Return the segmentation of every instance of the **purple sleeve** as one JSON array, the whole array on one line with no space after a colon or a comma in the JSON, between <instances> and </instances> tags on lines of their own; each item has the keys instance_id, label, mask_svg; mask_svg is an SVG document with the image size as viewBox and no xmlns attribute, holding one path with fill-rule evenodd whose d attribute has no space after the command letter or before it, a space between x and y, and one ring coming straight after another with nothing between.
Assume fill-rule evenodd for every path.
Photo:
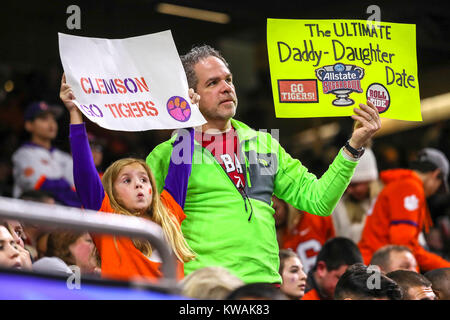
<instances>
[{"instance_id":1,"label":"purple sleeve","mask_svg":"<svg viewBox=\"0 0 450 320\"><path fill-rule=\"evenodd\" d=\"M73 160L73 169L75 188L84 208L94 210L100 210L105 195L103 186L100 178L95 166L92 156L84 123L80 124L70 125L70 141Z\"/></svg>"},{"instance_id":2,"label":"purple sleeve","mask_svg":"<svg viewBox=\"0 0 450 320\"><path fill-rule=\"evenodd\" d=\"M65 205L80 208L82 205L79 198L77 194L71 187L68 181L63 178L57 179L46 179L39 188L42 190L47 191L51 193L55 200Z\"/></svg>"},{"instance_id":3,"label":"purple sleeve","mask_svg":"<svg viewBox=\"0 0 450 320\"><path fill-rule=\"evenodd\" d=\"M193 127L188 129L182 129L178 130L177 137L174 143L167 175L165 181L164 189L169 192L176 202L184 209L189 177L191 172L192 162L192 158L194 147L194 131Z\"/></svg>"}]
</instances>

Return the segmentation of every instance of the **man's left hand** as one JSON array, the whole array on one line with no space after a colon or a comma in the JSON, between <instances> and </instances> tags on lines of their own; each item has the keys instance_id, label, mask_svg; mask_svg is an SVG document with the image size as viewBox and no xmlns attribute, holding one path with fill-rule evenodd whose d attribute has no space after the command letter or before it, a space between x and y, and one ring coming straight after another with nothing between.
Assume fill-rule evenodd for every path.
<instances>
[{"instance_id":1,"label":"man's left hand","mask_svg":"<svg viewBox=\"0 0 450 320\"><path fill-rule=\"evenodd\" d=\"M359 104L360 108L355 108L353 109L356 114L351 116L356 122L355 125L354 130L349 142L350 146L356 149L363 147L366 143L381 127L381 122L378 110L371 102L367 101L367 105L363 104Z\"/></svg>"}]
</instances>

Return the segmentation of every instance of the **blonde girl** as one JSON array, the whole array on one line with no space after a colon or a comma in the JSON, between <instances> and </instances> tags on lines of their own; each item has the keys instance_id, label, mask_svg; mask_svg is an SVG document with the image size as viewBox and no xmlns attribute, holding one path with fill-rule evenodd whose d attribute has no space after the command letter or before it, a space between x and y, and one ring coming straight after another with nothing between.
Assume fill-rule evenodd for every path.
<instances>
[{"instance_id":1,"label":"blonde girl","mask_svg":"<svg viewBox=\"0 0 450 320\"><path fill-rule=\"evenodd\" d=\"M74 167L74 179L77 192L84 207L88 209L141 217L153 221L161 226L166 240L178 259L177 272L179 280L183 277L183 263L194 259L194 254L185 241L180 228L181 223L185 217L183 210L188 178L190 174L190 165L170 165L165 188L159 195L153 175L147 164L140 159L130 158L121 159L111 164L100 179L94 164L82 115L72 100L76 99L63 74L60 92L60 97L70 114L70 138ZM157 252L153 251L149 241L102 235L92 235L101 259L101 273L103 277L127 280L138 277L143 277L149 279L157 279L163 276L160 271L161 262ZM199 99L198 95L193 95L192 100Z\"/></svg>"}]
</instances>

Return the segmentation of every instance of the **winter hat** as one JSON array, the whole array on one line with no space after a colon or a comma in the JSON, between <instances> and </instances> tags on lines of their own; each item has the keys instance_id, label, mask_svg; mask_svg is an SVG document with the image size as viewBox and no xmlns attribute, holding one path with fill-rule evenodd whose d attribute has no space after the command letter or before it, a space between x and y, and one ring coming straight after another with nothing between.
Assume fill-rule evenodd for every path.
<instances>
[{"instance_id":1,"label":"winter hat","mask_svg":"<svg viewBox=\"0 0 450 320\"><path fill-rule=\"evenodd\" d=\"M446 156L443 152L437 149L431 148L423 148L419 153L418 158L419 162L429 162L433 164L438 168L439 168L443 176L442 178L443 182L443 187L445 192L449 192L448 178L449 174L449 161Z\"/></svg>"},{"instance_id":2,"label":"winter hat","mask_svg":"<svg viewBox=\"0 0 450 320\"><path fill-rule=\"evenodd\" d=\"M374 153L371 149L366 149L365 152L359 161L358 165L356 166L355 171L351 180L352 183L368 181L375 181L378 177L378 171L377 164Z\"/></svg>"}]
</instances>

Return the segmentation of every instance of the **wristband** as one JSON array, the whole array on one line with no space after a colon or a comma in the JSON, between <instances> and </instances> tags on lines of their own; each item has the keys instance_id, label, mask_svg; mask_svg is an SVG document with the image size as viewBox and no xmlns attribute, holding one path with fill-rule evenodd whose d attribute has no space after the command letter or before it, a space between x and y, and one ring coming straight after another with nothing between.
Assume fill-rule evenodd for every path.
<instances>
[{"instance_id":1,"label":"wristband","mask_svg":"<svg viewBox=\"0 0 450 320\"><path fill-rule=\"evenodd\" d=\"M358 159L364 154L365 148L363 147L356 149L350 146L349 141L348 139L344 147L352 154L355 159Z\"/></svg>"}]
</instances>

